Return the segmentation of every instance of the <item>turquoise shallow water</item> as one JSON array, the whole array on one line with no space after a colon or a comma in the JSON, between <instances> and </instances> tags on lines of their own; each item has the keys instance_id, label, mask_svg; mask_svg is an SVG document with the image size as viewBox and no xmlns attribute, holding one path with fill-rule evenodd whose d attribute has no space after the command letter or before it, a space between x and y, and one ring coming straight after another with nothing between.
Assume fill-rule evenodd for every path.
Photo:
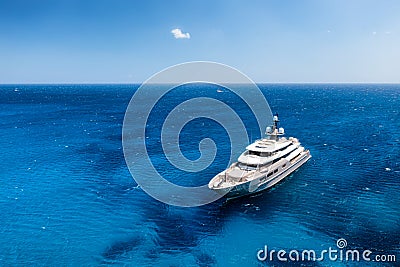
<instances>
[{"instance_id":1,"label":"turquoise shallow water","mask_svg":"<svg viewBox=\"0 0 400 267\"><path fill-rule=\"evenodd\" d=\"M169 206L154 200L137 187L126 166L122 152L121 135L124 112L137 86L119 85L0 85L0 146L1 152L0 171L2 182L0 189L0 265L96 265L107 264L142 266L256 266L282 265L279 261L260 263L255 254L266 245L275 249L310 249L321 250L335 245L338 238L346 238L349 248L370 249L375 254L395 254L400 261L400 110L400 85L283 85L260 85L274 112L278 112L287 134L296 136L314 157L297 172L275 188L255 197L241 199L226 203L222 200L198 208L181 208ZM167 177L178 184L204 184L226 165L226 134L217 124L206 120L197 122L208 131L199 133L196 122L184 129L182 137L184 141L183 152L190 159L198 158L198 143L206 134L211 136L218 146L218 161L200 174L184 174L169 167L156 139L149 139L152 161L161 165ZM208 96L218 98L236 106L238 111L242 111L239 100L227 92L219 93L205 85L195 85L171 95L170 105L195 96ZM153 126L148 133L155 137L159 132L157 125L163 122L164 110L160 108L148 123ZM291 264L307 266L357 266L351 262L291 262ZM369 262L369 266L396 266L396 263L383 263ZM196 131L198 139L189 142L191 131ZM254 127L254 121L248 117L248 129Z\"/></svg>"}]
</instances>

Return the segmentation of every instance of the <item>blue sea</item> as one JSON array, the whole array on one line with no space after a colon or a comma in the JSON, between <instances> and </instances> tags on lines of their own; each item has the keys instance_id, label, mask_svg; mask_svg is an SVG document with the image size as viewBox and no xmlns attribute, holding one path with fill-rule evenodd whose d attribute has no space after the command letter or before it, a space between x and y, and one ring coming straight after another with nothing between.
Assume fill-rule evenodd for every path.
<instances>
[{"instance_id":1,"label":"blue sea","mask_svg":"<svg viewBox=\"0 0 400 267\"><path fill-rule=\"evenodd\" d=\"M312 158L296 172L274 188L257 195L226 202L223 198L205 206L186 208L166 205L150 197L136 184L125 163L121 138L124 115L129 102L139 85L0 85L0 175L0 266L7 266L280 266L400 266L400 85L381 84L260 84L260 88L267 99L273 112L278 112L287 135L297 137L312 154ZM204 185L227 165L227 136L217 123L207 120L199 121L201 128L194 122L182 132L183 154L192 159L199 157L198 142L208 134L218 146L216 161L199 175L190 173L186 176L166 163L158 139L160 125L169 107L193 97L205 96L219 99L235 107L240 113L242 102L226 90L218 91L214 87L203 84L179 89L151 116L148 145L153 162L159 163L172 182L189 185ZM347 240L347 249L372 250L372 255L396 255L396 262L380 262L320 261L281 262L277 259L263 261L257 260L257 252L267 246L269 250L337 249L336 242L340 238ZM249 118L246 126L250 134L256 123ZM249 134L251 141L261 136ZM197 137L192 140L193 130Z\"/></svg>"}]
</instances>

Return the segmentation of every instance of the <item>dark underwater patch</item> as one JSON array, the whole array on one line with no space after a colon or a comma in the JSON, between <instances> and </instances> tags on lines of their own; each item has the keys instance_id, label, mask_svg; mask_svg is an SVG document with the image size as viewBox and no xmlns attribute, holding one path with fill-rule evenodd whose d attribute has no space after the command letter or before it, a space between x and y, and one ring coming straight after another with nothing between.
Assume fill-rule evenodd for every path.
<instances>
[{"instance_id":1,"label":"dark underwater patch","mask_svg":"<svg viewBox=\"0 0 400 267\"><path fill-rule=\"evenodd\" d=\"M114 260L120 257L125 254L130 252L143 243L143 242L142 238L136 236L124 241L118 241L114 243L103 252L102 255L105 259L112 260Z\"/></svg>"}]
</instances>

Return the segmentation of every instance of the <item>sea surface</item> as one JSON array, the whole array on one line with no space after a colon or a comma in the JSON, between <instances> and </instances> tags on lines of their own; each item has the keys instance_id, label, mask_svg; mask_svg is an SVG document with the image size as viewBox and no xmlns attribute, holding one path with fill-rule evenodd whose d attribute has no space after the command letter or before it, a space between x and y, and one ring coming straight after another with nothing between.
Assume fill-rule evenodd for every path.
<instances>
[{"instance_id":1,"label":"sea surface","mask_svg":"<svg viewBox=\"0 0 400 267\"><path fill-rule=\"evenodd\" d=\"M0 85L0 266L97 266L102 265L125 266L289 266L276 258L262 262L257 259L257 252L267 246L271 250L337 249L336 242L339 238L345 238L349 249L371 250L373 254L397 255L397 263L362 262L362 266L400 266L400 85L358 84L260 84L260 88L266 97L273 112L277 112L288 136L296 136L311 153L313 157L300 169L274 188L258 195L226 202L224 198L204 206L189 208L170 206L151 198L136 184L125 163L121 139L122 125L126 108L138 85ZM185 185L204 185L227 165L229 149L226 132L215 122L200 119L182 130L182 153L193 160L199 157L198 142L209 135L218 147L217 160L200 174L179 172L169 165L162 151L159 139L159 129L170 107L193 97L212 97L225 102L246 114L244 104L228 90L220 90L205 84L197 84L178 89L156 107L149 121L147 146L153 163L158 165L170 181ZM361 263L326 259L320 262L313 261L289 262L293 266L360 266ZM243 115L251 140L258 139L253 118Z\"/></svg>"}]
</instances>

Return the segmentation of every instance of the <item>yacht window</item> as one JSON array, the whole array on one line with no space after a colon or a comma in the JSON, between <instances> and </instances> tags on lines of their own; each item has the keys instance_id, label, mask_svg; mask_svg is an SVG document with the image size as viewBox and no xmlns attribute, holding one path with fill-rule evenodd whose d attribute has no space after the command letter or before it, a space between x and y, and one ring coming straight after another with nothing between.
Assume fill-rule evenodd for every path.
<instances>
[{"instance_id":1,"label":"yacht window","mask_svg":"<svg viewBox=\"0 0 400 267\"><path fill-rule=\"evenodd\" d=\"M248 154L251 155L253 155L260 156L261 152L256 151L252 151L250 149Z\"/></svg>"},{"instance_id":2,"label":"yacht window","mask_svg":"<svg viewBox=\"0 0 400 267\"><path fill-rule=\"evenodd\" d=\"M284 168L286 167L286 164L285 164L281 167Z\"/></svg>"},{"instance_id":3,"label":"yacht window","mask_svg":"<svg viewBox=\"0 0 400 267\"><path fill-rule=\"evenodd\" d=\"M245 170L255 170L257 169L256 166L253 166L240 163L239 166L240 169Z\"/></svg>"}]
</instances>

